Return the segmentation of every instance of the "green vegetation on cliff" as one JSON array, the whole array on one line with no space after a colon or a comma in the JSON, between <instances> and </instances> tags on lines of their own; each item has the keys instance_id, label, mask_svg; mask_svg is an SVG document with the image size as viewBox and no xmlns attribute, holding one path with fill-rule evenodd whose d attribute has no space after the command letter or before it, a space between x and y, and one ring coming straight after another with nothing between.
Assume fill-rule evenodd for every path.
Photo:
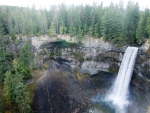
<instances>
[{"instance_id":1,"label":"green vegetation on cliff","mask_svg":"<svg viewBox=\"0 0 150 113\"><path fill-rule=\"evenodd\" d=\"M32 111L30 106L31 100L31 95L27 87L26 81L32 78L32 75L31 70L33 66L33 60L34 56L33 55L31 46L30 42L27 41L23 44L16 45L15 43L17 39L15 38L11 39L3 36L1 34L0 39L0 112L6 112L11 113L9 112L16 113L18 112L23 113L28 113ZM20 46L18 51L18 49L17 46Z\"/></svg>"},{"instance_id":2,"label":"green vegetation on cliff","mask_svg":"<svg viewBox=\"0 0 150 113\"><path fill-rule=\"evenodd\" d=\"M19 64L17 60L14 60L13 63L13 71L11 72L12 71L7 71L5 75L4 84L4 96L6 100L6 105L12 106L16 106L18 110L19 111L23 113L29 113L31 110L30 104L31 100L30 99L30 95L26 88L28 86L26 85L25 85L23 80L24 76L25 76L23 72L20 72L20 68ZM15 108L11 108L11 110L17 109ZM8 109L7 106L6 108Z\"/></svg>"}]
</instances>

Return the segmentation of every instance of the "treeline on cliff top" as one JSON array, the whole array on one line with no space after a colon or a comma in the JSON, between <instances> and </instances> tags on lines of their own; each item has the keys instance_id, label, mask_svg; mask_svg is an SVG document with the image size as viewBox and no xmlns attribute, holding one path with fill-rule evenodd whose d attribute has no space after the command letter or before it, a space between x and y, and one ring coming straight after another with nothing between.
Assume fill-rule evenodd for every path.
<instances>
[{"instance_id":1,"label":"treeline on cliff top","mask_svg":"<svg viewBox=\"0 0 150 113\"><path fill-rule=\"evenodd\" d=\"M93 5L79 5L75 6L75 5L68 6L63 3L59 5L55 6L50 6L50 10L44 9L36 9L34 5L30 8L21 7L15 6L0 6L0 26L2 34L6 35L7 34L12 35L10 34L33 35L39 36L41 35L48 34L49 36L53 36L57 34L69 34L72 36L77 36L81 40L84 35L88 35L97 38L103 37L104 41L111 41L115 43L132 44L141 44L145 38L149 38L150 34L150 13L149 9L145 9L144 11L139 9L139 4L129 1L125 9L122 0L117 4L110 3L110 5L106 7L103 6L103 3L99 4L93 3Z\"/></svg>"}]
</instances>

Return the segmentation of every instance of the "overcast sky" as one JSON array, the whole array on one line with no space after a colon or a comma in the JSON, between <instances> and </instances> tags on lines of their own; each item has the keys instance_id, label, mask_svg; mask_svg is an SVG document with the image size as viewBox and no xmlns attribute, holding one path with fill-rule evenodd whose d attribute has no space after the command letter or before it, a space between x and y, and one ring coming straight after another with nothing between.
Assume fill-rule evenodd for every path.
<instances>
[{"instance_id":1,"label":"overcast sky","mask_svg":"<svg viewBox=\"0 0 150 113\"><path fill-rule=\"evenodd\" d=\"M103 2L103 5L106 6L107 6L112 2L116 4L117 3L119 3L119 0L2 0L0 2L1 5L5 5L18 6L27 6L31 7L34 3L35 4L37 8L41 7L45 8L43 7L49 8L50 5L59 4L63 2L64 3L68 5L73 4L77 5L80 4L92 4L93 2L94 1L97 3L99 3ZM130 0L136 3L137 2L139 3L140 9L146 8L146 7L150 8L150 0ZM129 0L123 0L124 2L125 7L126 5L128 1Z\"/></svg>"}]
</instances>

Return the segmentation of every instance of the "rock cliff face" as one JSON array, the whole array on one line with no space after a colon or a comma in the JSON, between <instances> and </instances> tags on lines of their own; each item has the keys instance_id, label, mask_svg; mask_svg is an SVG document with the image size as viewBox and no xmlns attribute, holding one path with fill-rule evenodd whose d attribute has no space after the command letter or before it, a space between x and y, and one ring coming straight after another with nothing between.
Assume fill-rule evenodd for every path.
<instances>
[{"instance_id":1,"label":"rock cliff face","mask_svg":"<svg viewBox=\"0 0 150 113\"><path fill-rule=\"evenodd\" d=\"M35 93L33 108L35 113L47 112L54 113L78 113L82 112L88 113L89 108L92 106L90 98L94 95L98 93L104 94L108 89L111 85L118 71L120 64L121 63L126 46L119 48L112 44L113 43L105 42L101 39L95 39L91 37L84 37L81 43L78 42L76 37L71 37L68 35L59 35L55 37L42 36L40 37L31 37L30 40L33 46L37 64L44 66L46 70L45 75L36 81L38 88L34 93ZM147 107L149 103L148 99L150 94L148 93L150 89L148 85L149 84L146 79L150 79L150 66L149 47L150 47L147 41L146 44L139 48L138 56L135 65L133 77L131 83L131 87L132 91L131 92L133 97L132 101L137 104L133 104L128 108L128 113L142 113L146 112ZM51 60L47 67L43 65L48 61L46 60ZM139 110L133 112L133 108L137 109ZM138 109L140 105L145 106Z\"/></svg>"},{"instance_id":2,"label":"rock cliff face","mask_svg":"<svg viewBox=\"0 0 150 113\"><path fill-rule=\"evenodd\" d=\"M39 49L40 46L46 43L50 42L54 42L60 40L65 40L67 42L74 43L78 43L78 41L76 37L72 37L68 35L58 35L54 37L44 36L36 37L38 36L30 37L30 38L33 46L37 49ZM83 44L83 47L92 48L100 48L104 50L110 50L115 47L114 46L114 45L110 43L106 42L103 41L102 38L98 38L96 39L95 37L95 39L91 37L85 36L82 41L81 43ZM26 40L27 37L22 37L24 41L25 40Z\"/></svg>"},{"instance_id":3,"label":"rock cliff face","mask_svg":"<svg viewBox=\"0 0 150 113\"><path fill-rule=\"evenodd\" d=\"M85 36L82 41L83 46L89 48L100 48L104 50L112 50L114 47L114 45L108 42L105 42L101 39L103 38L94 38L86 36Z\"/></svg>"},{"instance_id":4,"label":"rock cliff face","mask_svg":"<svg viewBox=\"0 0 150 113\"><path fill-rule=\"evenodd\" d=\"M141 49L145 52L147 52L148 51L150 47L150 43L148 39L141 47Z\"/></svg>"},{"instance_id":5,"label":"rock cliff face","mask_svg":"<svg viewBox=\"0 0 150 113\"><path fill-rule=\"evenodd\" d=\"M97 74L99 70L108 71L109 65L108 63L99 62L91 61L84 61L81 66L81 72L85 74L89 74L92 75Z\"/></svg>"},{"instance_id":6,"label":"rock cliff face","mask_svg":"<svg viewBox=\"0 0 150 113\"><path fill-rule=\"evenodd\" d=\"M57 37L51 37L51 38L47 36L35 37L37 36L31 38L32 45L36 48L34 49L39 49L40 46L45 43L50 42L57 41Z\"/></svg>"},{"instance_id":7,"label":"rock cliff face","mask_svg":"<svg viewBox=\"0 0 150 113\"><path fill-rule=\"evenodd\" d=\"M68 60L73 68L80 68L82 72L90 74L94 74L98 72L99 71L113 71L117 72L117 70L123 57L124 52L126 48L126 46L119 48L112 44L113 43L105 42L101 39L103 38L98 38L98 39L86 36L85 36L80 44L78 44L78 41L76 37L72 37L68 35L58 35L53 37L45 36L35 37L37 36L32 37L28 37L24 36L22 38L24 41L28 39L30 40L33 46L35 55L36 57L37 65L42 65L44 61L45 60L53 57L54 58L60 58ZM135 69L139 75L146 76L144 77L150 78L150 44L148 40L139 48L139 50L138 57L136 62ZM62 44L64 43L59 40L64 40L69 43ZM59 42L61 43L56 43ZM89 71L92 70L94 71Z\"/></svg>"},{"instance_id":8,"label":"rock cliff face","mask_svg":"<svg viewBox=\"0 0 150 113\"><path fill-rule=\"evenodd\" d=\"M89 39L84 39L83 43L81 44L75 44L75 45L70 43L64 42L52 42L48 43L45 45L41 46L41 51L44 51L45 49L45 55L50 53L52 57L56 59L56 58L60 58L68 60L71 66L77 68L79 68L81 72L92 75L98 73L98 71L108 71L111 63L111 65L114 63L118 63L119 59L120 61L122 57L123 56L119 54L121 53L115 54L115 52L112 52L113 48L115 48L112 44L106 43L105 43L101 40L100 39L96 40L97 44L98 45L94 45L95 40L92 40L91 38ZM85 42L88 41L88 44ZM108 62L111 61L112 61L112 63ZM114 55L113 57L111 56ZM116 62L115 60L116 58ZM103 43L100 43L101 42Z\"/></svg>"}]
</instances>

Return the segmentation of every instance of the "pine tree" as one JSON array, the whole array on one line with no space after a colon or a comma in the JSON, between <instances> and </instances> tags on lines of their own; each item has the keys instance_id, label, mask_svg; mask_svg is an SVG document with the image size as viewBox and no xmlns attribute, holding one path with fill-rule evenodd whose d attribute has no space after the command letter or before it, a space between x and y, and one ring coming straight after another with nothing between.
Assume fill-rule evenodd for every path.
<instances>
[{"instance_id":1,"label":"pine tree","mask_svg":"<svg viewBox=\"0 0 150 113\"><path fill-rule=\"evenodd\" d=\"M3 38L3 36L0 36L0 81L1 85L4 79L4 76L6 72L6 71L11 69L11 62L12 58L11 53L8 47L8 40L10 39L6 38Z\"/></svg>"},{"instance_id":2,"label":"pine tree","mask_svg":"<svg viewBox=\"0 0 150 113\"><path fill-rule=\"evenodd\" d=\"M54 22L52 20L49 31L49 36L53 36L57 34L56 33Z\"/></svg>"},{"instance_id":3,"label":"pine tree","mask_svg":"<svg viewBox=\"0 0 150 113\"><path fill-rule=\"evenodd\" d=\"M26 42L21 48L20 46L19 53L19 64L23 67L27 67L32 68L33 66L33 57L34 57L32 52L32 48L30 43L31 42L27 41Z\"/></svg>"},{"instance_id":4,"label":"pine tree","mask_svg":"<svg viewBox=\"0 0 150 113\"><path fill-rule=\"evenodd\" d=\"M31 100L30 99L30 95L26 88L26 86L23 82L24 72L20 71L21 67L19 64L17 59L16 58L13 62L13 71L11 72L12 71L7 71L5 75L4 86L4 95L9 105L14 104L16 104L20 110L21 113L29 113L31 110L30 104Z\"/></svg>"},{"instance_id":5,"label":"pine tree","mask_svg":"<svg viewBox=\"0 0 150 113\"><path fill-rule=\"evenodd\" d=\"M146 25L146 30L148 34L148 36L150 36L150 13L147 18ZM148 37L148 38L149 38L150 37Z\"/></svg>"},{"instance_id":6,"label":"pine tree","mask_svg":"<svg viewBox=\"0 0 150 113\"><path fill-rule=\"evenodd\" d=\"M112 3L109 7L109 8L105 13L102 20L102 24L101 28L102 30L102 34L104 38L104 40L114 40L115 42L115 43L119 41L116 39L119 39L122 32L122 23L121 16L122 16L119 10L118 11L118 7L115 7Z\"/></svg>"},{"instance_id":7,"label":"pine tree","mask_svg":"<svg viewBox=\"0 0 150 113\"><path fill-rule=\"evenodd\" d=\"M16 84L14 80L14 77L10 71L7 71L5 75L4 84L4 95L6 98L8 103L10 104L14 102L14 98L15 98L14 92L15 84Z\"/></svg>"},{"instance_id":8,"label":"pine tree","mask_svg":"<svg viewBox=\"0 0 150 113\"><path fill-rule=\"evenodd\" d=\"M93 34L95 38L99 38L100 34L99 36L99 28L98 23L96 23L94 29L94 34Z\"/></svg>"},{"instance_id":9,"label":"pine tree","mask_svg":"<svg viewBox=\"0 0 150 113\"><path fill-rule=\"evenodd\" d=\"M59 31L60 34L65 34L67 30L66 27L67 29L67 14L66 5L63 3L59 6L58 17Z\"/></svg>"},{"instance_id":10,"label":"pine tree","mask_svg":"<svg viewBox=\"0 0 150 113\"><path fill-rule=\"evenodd\" d=\"M144 26L147 26L147 22L149 14L149 10L148 9L144 9L146 10L141 14L140 19L138 25L137 32L136 30L136 35L137 41L139 44L143 42L141 41L145 38L148 38L147 27Z\"/></svg>"},{"instance_id":11,"label":"pine tree","mask_svg":"<svg viewBox=\"0 0 150 113\"><path fill-rule=\"evenodd\" d=\"M91 25L89 28L89 31L88 33L91 37L93 34L93 29Z\"/></svg>"},{"instance_id":12,"label":"pine tree","mask_svg":"<svg viewBox=\"0 0 150 113\"><path fill-rule=\"evenodd\" d=\"M139 20L139 7L137 3L135 4L131 2L129 2L126 9L125 14L124 20L123 23L124 40L126 43L136 43L136 32Z\"/></svg>"},{"instance_id":13,"label":"pine tree","mask_svg":"<svg viewBox=\"0 0 150 113\"><path fill-rule=\"evenodd\" d=\"M14 90L16 96L15 100L16 104L18 104L19 109L20 107L20 112L23 113L30 113L31 111L30 103L31 101L29 97L30 97L29 91L28 93L26 89L26 84L25 86L22 82L19 81L19 83L18 81Z\"/></svg>"}]
</instances>

